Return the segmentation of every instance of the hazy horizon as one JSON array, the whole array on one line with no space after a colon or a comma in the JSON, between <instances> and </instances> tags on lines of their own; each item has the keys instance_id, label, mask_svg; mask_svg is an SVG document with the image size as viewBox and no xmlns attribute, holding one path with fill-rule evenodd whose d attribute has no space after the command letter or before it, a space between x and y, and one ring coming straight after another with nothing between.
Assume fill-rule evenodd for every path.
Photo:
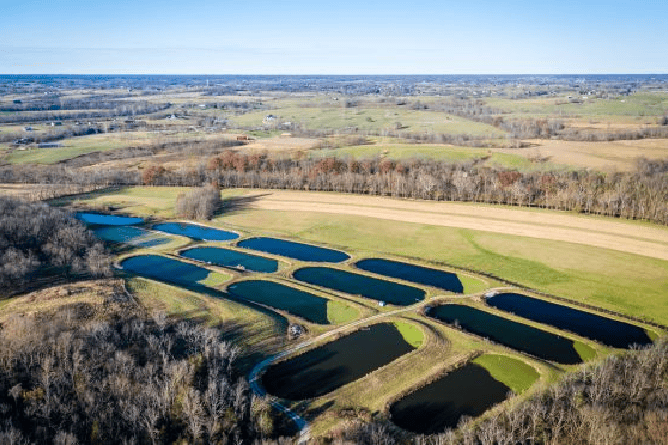
<instances>
[{"instance_id":1,"label":"hazy horizon","mask_svg":"<svg viewBox=\"0 0 668 445\"><path fill-rule=\"evenodd\" d=\"M188 4L168 0L137 3L126 0L91 2L68 0L50 3L12 0L6 3L0 21L4 40L0 47L0 72L8 74L211 74L220 73L256 75L331 75L355 73L404 75L413 73L488 74L547 73L551 74L668 73L665 18L668 14L668 3L588 0L562 2L557 6L520 0L501 3L488 0L473 0L467 3L426 1L410 4L394 0L359 2L347 0L325 5L299 0L280 2L251 0L244 2L213 2L198 0Z\"/></svg>"}]
</instances>

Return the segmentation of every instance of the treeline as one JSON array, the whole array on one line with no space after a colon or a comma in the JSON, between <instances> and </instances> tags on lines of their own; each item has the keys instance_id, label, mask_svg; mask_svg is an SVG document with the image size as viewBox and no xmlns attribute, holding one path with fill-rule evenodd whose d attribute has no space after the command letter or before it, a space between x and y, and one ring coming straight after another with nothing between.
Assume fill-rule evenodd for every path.
<instances>
[{"instance_id":1,"label":"treeline","mask_svg":"<svg viewBox=\"0 0 668 445\"><path fill-rule=\"evenodd\" d=\"M143 100L139 101L127 100L123 100L116 97L106 96L88 96L80 98L47 96L43 98L23 100L17 103L5 104L0 107L0 112L44 111L73 110L119 110L124 111L129 108L140 109L145 109L152 105L150 102Z\"/></svg>"},{"instance_id":2,"label":"treeline","mask_svg":"<svg viewBox=\"0 0 668 445\"><path fill-rule=\"evenodd\" d=\"M634 128L622 131L607 131L600 129L567 128L561 119L549 118L514 117L510 118L506 117L509 112L485 105L484 101L472 99L468 100L460 100L454 99L447 101L438 101L434 103L409 102L405 104L407 108L415 110L433 110L453 115L477 122L488 124L505 131L511 139L556 139L574 141L603 141L632 140L653 138L668 138L668 118L664 117L659 118L657 122L660 126L654 127ZM462 140L461 136L454 135L452 143L456 145L467 145L471 141L479 140L481 138L473 138L469 140Z\"/></svg>"},{"instance_id":3,"label":"treeline","mask_svg":"<svg viewBox=\"0 0 668 445\"><path fill-rule=\"evenodd\" d=\"M38 111L15 114L6 114L0 115L0 124L11 124L47 121L60 121L99 118L108 118L120 116L133 116L144 115L168 109L171 105L170 104L140 103L129 102L131 103L118 104L116 108L100 110L98 109L71 110L71 112L63 113L56 111Z\"/></svg>"},{"instance_id":4,"label":"treeline","mask_svg":"<svg viewBox=\"0 0 668 445\"><path fill-rule=\"evenodd\" d=\"M514 139L528 138L537 139L556 139L572 141L601 142L606 141L652 139L663 139L668 138L668 126L633 128L622 131L606 131L602 129L567 128L561 120L555 119L542 119L528 118L504 120L501 116L492 120L492 124L505 131Z\"/></svg>"},{"instance_id":5,"label":"treeline","mask_svg":"<svg viewBox=\"0 0 668 445\"><path fill-rule=\"evenodd\" d=\"M5 295L20 292L28 282L39 278L46 279L55 277L66 278L85 276L104 276L110 274L110 257L102 245L86 227L69 213L59 209L52 208L42 203L31 203L0 196L0 293Z\"/></svg>"},{"instance_id":6,"label":"treeline","mask_svg":"<svg viewBox=\"0 0 668 445\"><path fill-rule=\"evenodd\" d=\"M44 132L36 132L28 134L24 132L4 133L0 133L0 142L6 142L21 139L34 143L57 141L74 137L101 133L105 133L106 129L98 125L90 125L86 124L67 128L57 127L51 128Z\"/></svg>"},{"instance_id":7,"label":"treeline","mask_svg":"<svg viewBox=\"0 0 668 445\"><path fill-rule=\"evenodd\" d=\"M102 320L88 304L64 307L53 315L17 315L5 321L0 332L0 444L27 444L32 443L62 445L93 444L245 444L271 436L275 427L270 405L262 399L253 398L246 379L238 377L234 365L239 352L232 344L222 340L225 330L203 327L185 322L174 323L157 313L152 319L132 310ZM127 295L118 295L111 298L127 301ZM107 300L104 305L125 304Z\"/></svg>"},{"instance_id":8,"label":"treeline","mask_svg":"<svg viewBox=\"0 0 668 445\"><path fill-rule=\"evenodd\" d=\"M596 214L633 219L645 219L668 225L668 161L639 160L636 172L612 173L607 174L585 171L559 172L532 172L526 173L490 167L482 167L473 162L456 164L427 160L396 161L381 159L362 161L327 158L319 160L274 159L259 155L247 155L224 152L222 156L211 158L199 172L201 182L218 182L223 188L244 187L274 189L312 190L401 197L430 200L467 201L523 206L529 206ZM152 177L152 185L175 185L174 172L165 171L163 177Z\"/></svg>"},{"instance_id":9,"label":"treeline","mask_svg":"<svg viewBox=\"0 0 668 445\"><path fill-rule=\"evenodd\" d=\"M568 375L560 382L540 391L527 400L503 410L495 409L485 421L475 423L464 417L456 429L435 435L414 435L399 429L388 420L354 421L332 433L328 441L333 444L400 445L602 445L614 444L637 445L651 444L656 445L668 444L668 342L663 340L645 349L631 351L621 356L610 356L598 365L586 367L576 373Z\"/></svg>"},{"instance_id":10,"label":"treeline","mask_svg":"<svg viewBox=\"0 0 668 445\"><path fill-rule=\"evenodd\" d=\"M333 191L348 193L442 201L461 201L536 207L632 219L648 220L668 225L668 160L639 160L635 172L602 173L587 171L565 171L521 172L499 168L482 166L477 162L450 163L433 160L394 161L389 159L358 160L329 158L321 159L281 159L259 154L248 155L227 150L194 168L166 169L158 164L143 172L114 169L72 169L61 166L20 166L0 167L0 182L10 183L79 184L83 187L144 185L196 187L216 182L223 188L252 188Z\"/></svg>"}]
</instances>

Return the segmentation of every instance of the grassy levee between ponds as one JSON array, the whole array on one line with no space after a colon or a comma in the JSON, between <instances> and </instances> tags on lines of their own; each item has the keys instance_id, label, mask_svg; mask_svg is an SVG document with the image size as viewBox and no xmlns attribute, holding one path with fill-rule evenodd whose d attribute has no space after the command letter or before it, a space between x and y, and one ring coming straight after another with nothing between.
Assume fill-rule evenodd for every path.
<instances>
[{"instance_id":1,"label":"grassy levee between ponds","mask_svg":"<svg viewBox=\"0 0 668 445\"><path fill-rule=\"evenodd\" d=\"M327 306L327 315L328 321L332 324L340 324L347 323L353 321L359 317L359 311L351 306L341 302L332 299L328 299Z\"/></svg>"},{"instance_id":2,"label":"grassy levee between ponds","mask_svg":"<svg viewBox=\"0 0 668 445\"><path fill-rule=\"evenodd\" d=\"M573 346L584 362L586 362L596 358L597 354L595 349L584 343L578 340L574 340Z\"/></svg>"},{"instance_id":3,"label":"grassy levee between ponds","mask_svg":"<svg viewBox=\"0 0 668 445\"><path fill-rule=\"evenodd\" d=\"M407 342L415 348L419 348L424 343L425 339L424 333L415 324L409 323L402 321L398 321L394 323L394 324Z\"/></svg>"},{"instance_id":4,"label":"grassy levee between ponds","mask_svg":"<svg viewBox=\"0 0 668 445\"><path fill-rule=\"evenodd\" d=\"M494 378L507 386L517 394L521 394L532 386L540 377L539 372L533 367L523 361L505 355L489 354L484 354L473 360L473 363L480 365L488 371Z\"/></svg>"}]
</instances>

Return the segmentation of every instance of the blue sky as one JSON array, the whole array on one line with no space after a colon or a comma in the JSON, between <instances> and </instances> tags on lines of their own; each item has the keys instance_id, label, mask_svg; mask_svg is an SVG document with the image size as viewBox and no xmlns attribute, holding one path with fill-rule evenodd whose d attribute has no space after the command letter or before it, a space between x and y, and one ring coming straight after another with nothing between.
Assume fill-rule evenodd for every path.
<instances>
[{"instance_id":1,"label":"blue sky","mask_svg":"<svg viewBox=\"0 0 668 445\"><path fill-rule=\"evenodd\" d=\"M591 0L551 2L511 0L507 1L472 0L464 1L356 1L344 0L323 2L298 0L164 1L0 0L0 73L219 74L367 74L664 73L668 73L668 0L605 1Z\"/></svg>"}]
</instances>

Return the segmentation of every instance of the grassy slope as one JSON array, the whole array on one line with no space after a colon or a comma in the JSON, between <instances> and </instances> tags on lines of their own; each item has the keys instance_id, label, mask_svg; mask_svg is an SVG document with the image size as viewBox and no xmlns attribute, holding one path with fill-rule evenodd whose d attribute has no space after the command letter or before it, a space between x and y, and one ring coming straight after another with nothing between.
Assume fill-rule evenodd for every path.
<instances>
[{"instance_id":1,"label":"grassy slope","mask_svg":"<svg viewBox=\"0 0 668 445\"><path fill-rule=\"evenodd\" d=\"M170 316L204 321L212 325L226 324L236 327L239 331L238 341L241 345L249 347L258 344L262 344L271 339L282 337L287 327L282 317L274 316L254 310L242 304L227 300L208 297L174 286L134 276L127 281L128 290L134 293L147 308L154 310L163 310Z\"/></svg>"}]
</instances>

